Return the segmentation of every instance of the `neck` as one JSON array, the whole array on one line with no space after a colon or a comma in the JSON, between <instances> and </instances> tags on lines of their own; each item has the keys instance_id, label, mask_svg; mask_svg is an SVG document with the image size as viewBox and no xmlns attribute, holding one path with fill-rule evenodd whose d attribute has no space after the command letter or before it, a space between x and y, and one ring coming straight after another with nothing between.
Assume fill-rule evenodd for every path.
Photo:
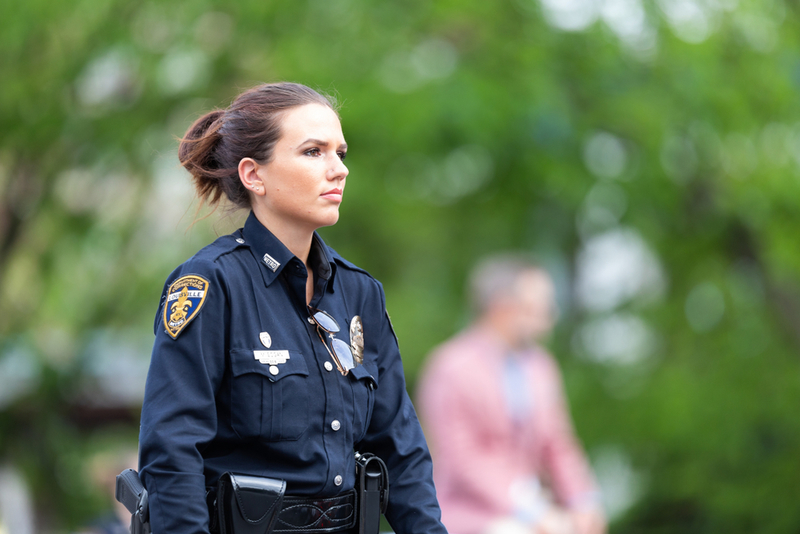
<instances>
[{"instance_id":1,"label":"neck","mask_svg":"<svg viewBox=\"0 0 800 534\"><path fill-rule=\"evenodd\" d=\"M298 258L308 267L308 260L313 237L314 230L304 228L298 225L275 216L270 212L258 206L253 206L253 212L258 220Z\"/></svg>"},{"instance_id":2,"label":"neck","mask_svg":"<svg viewBox=\"0 0 800 534\"><path fill-rule=\"evenodd\" d=\"M480 318L477 322L478 326L489 333L503 344L510 349L515 350L526 348L528 344L527 340L521 338L504 317L489 313Z\"/></svg>"}]
</instances>

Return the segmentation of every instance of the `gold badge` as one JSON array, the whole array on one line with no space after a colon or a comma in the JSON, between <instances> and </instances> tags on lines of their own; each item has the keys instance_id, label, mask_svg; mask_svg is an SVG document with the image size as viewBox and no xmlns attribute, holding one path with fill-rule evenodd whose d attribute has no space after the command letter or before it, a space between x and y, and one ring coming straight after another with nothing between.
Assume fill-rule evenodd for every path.
<instances>
[{"instance_id":1,"label":"gold badge","mask_svg":"<svg viewBox=\"0 0 800 534\"><path fill-rule=\"evenodd\" d=\"M363 363L364 341L363 325L360 316L357 315L352 318L350 325L350 347L353 354L354 362L357 366Z\"/></svg>"},{"instance_id":2,"label":"gold badge","mask_svg":"<svg viewBox=\"0 0 800 534\"><path fill-rule=\"evenodd\" d=\"M166 331L171 337L176 338L179 334L198 314L206 298L208 291L209 282L200 276L194 275L187 275L180 278L171 284L167 292L167 301L164 306L163 319Z\"/></svg>"}]
</instances>

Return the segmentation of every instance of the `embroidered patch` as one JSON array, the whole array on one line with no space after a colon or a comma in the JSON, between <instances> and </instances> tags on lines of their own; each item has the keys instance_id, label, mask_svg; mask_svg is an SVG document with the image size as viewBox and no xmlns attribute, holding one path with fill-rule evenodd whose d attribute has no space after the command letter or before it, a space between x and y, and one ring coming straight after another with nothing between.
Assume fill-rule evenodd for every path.
<instances>
[{"instance_id":1,"label":"embroidered patch","mask_svg":"<svg viewBox=\"0 0 800 534\"><path fill-rule=\"evenodd\" d=\"M206 298L208 291L209 282L200 276L194 275L188 275L179 278L171 284L167 292L167 301L164 306L164 323L166 330L172 338L176 338L192 319L197 316Z\"/></svg>"}]
</instances>

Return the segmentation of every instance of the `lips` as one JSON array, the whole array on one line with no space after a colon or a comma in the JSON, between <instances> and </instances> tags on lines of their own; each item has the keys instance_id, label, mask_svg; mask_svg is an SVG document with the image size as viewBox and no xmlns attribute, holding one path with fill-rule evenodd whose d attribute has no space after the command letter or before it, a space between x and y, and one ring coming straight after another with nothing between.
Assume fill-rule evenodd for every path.
<instances>
[{"instance_id":1,"label":"lips","mask_svg":"<svg viewBox=\"0 0 800 534\"><path fill-rule=\"evenodd\" d=\"M342 189L336 188L324 193L320 195L321 197L332 201L341 202L342 198Z\"/></svg>"}]
</instances>

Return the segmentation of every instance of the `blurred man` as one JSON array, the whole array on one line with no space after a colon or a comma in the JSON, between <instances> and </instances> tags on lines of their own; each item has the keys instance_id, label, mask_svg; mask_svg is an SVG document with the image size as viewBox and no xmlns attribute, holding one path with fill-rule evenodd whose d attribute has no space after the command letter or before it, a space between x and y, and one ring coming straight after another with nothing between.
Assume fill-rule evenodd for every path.
<instances>
[{"instance_id":1,"label":"blurred man","mask_svg":"<svg viewBox=\"0 0 800 534\"><path fill-rule=\"evenodd\" d=\"M521 256L498 256L483 261L472 273L470 290L477 318L471 326L433 351L420 382L417 406L420 411L434 459L434 478L445 525L451 534L602 534L606 527L596 485L582 449L574 435L556 361L536 343L552 329L556 314L553 283L547 273Z\"/></svg>"}]
</instances>

